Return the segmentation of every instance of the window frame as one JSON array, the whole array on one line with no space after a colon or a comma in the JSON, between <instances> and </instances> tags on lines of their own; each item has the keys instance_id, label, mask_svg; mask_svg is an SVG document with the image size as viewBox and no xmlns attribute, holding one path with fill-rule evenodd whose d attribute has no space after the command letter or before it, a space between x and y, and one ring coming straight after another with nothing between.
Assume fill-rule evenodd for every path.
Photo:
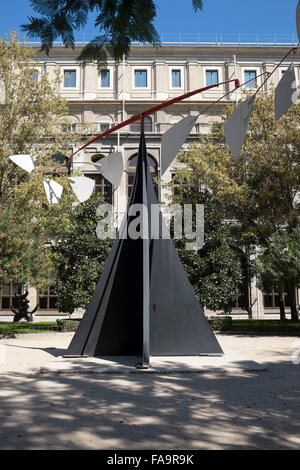
<instances>
[{"instance_id":1,"label":"window frame","mask_svg":"<svg viewBox=\"0 0 300 470\"><path fill-rule=\"evenodd\" d=\"M205 66L203 72L203 82L205 87L210 85L207 84L207 72L217 71L218 73L218 82L223 82L223 67L221 66L215 65L217 66L210 65L209 66ZM219 86L215 86L212 90L206 90L206 92L212 92L215 90L222 90L223 85L217 85Z\"/></svg>"},{"instance_id":2,"label":"window frame","mask_svg":"<svg viewBox=\"0 0 300 470\"><path fill-rule=\"evenodd\" d=\"M45 291L47 288L47 295L40 295L40 290L37 291L37 295L39 307L39 309L41 312L50 311L55 311L59 310L56 308L58 307L50 308L50 299L52 298L56 298L57 300L57 295L55 294L50 294L50 288L54 286L54 284L53 284L46 286ZM41 308L40 303L40 297L48 299L47 300L47 307L45 308Z\"/></svg>"},{"instance_id":3,"label":"window frame","mask_svg":"<svg viewBox=\"0 0 300 470\"><path fill-rule=\"evenodd\" d=\"M145 116L144 121L144 129L145 133L153 133L154 123L153 125L153 120L151 116ZM138 120L131 124L130 125L130 133L140 133L141 129L141 124L140 120Z\"/></svg>"},{"instance_id":4,"label":"window frame","mask_svg":"<svg viewBox=\"0 0 300 470\"><path fill-rule=\"evenodd\" d=\"M20 294L23 294L24 292L24 286L20 283L0 283L0 312L11 312L10 306L11 308L12 304L12 301L14 297L14 286L18 286L19 289L20 287ZM2 298L4 297L9 297L9 307L7 308L2 308ZM9 295L4 295L3 297L3 285L7 286L8 284L9 288Z\"/></svg>"},{"instance_id":5,"label":"window frame","mask_svg":"<svg viewBox=\"0 0 300 470\"><path fill-rule=\"evenodd\" d=\"M275 309L279 310L280 309L279 302L279 293L277 287L276 289L276 284L272 284L272 285L269 290L264 286L262 288L263 307L265 310L270 309ZM287 290L286 289L284 285L284 290L283 294L284 296L285 306L288 310L290 308L290 304ZM266 301L265 297L267 297L271 298L271 306L266 306ZM278 301L278 305L276 305L276 300Z\"/></svg>"},{"instance_id":6,"label":"window frame","mask_svg":"<svg viewBox=\"0 0 300 470\"><path fill-rule=\"evenodd\" d=\"M37 78L36 82L37 84L39 83L41 79L41 75L42 71L41 72L41 67L38 67L32 66L32 70L33 72L32 76L35 72L37 74Z\"/></svg>"},{"instance_id":7,"label":"window frame","mask_svg":"<svg viewBox=\"0 0 300 470\"><path fill-rule=\"evenodd\" d=\"M103 70L98 71L98 90L104 91L109 91L113 90L114 86L114 70L113 66L108 66L102 69ZM103 71L108 71L109 73L109 86L102 86L102 80L101 75Z\"/></svg>"},{"instance_id":8,"label":"window frame","mask_svg":"<svg viewBox=\"0 0 300 470\"><path fill-rule=\"evenodd\" d=\"M62 76L61 85L61 89L64 91L71 91L69 92L75 91L79 91L80 87L80 83L81 79L80 72L81 68L78 66L76 66L71 64L68 66L63 66L61 69L61 78ZM67 71L75 71L76 73L76 86L74 87L66 87L65 84L65 72Z\"/></svg>"},{"instance_id":9,"label":"window frame","mask_svg":"<svg viewBox=\"0 0 300 470\"><path fill-rule=\"evenodd\" d=\"M133 66L132 81L132 88L136 91L141 91L150 90L151 88L151 66ZM136 84L135 73L141 71L139 72L144 71L147 73L147 86L143 87L139 86L137 88Z\"/></svg>"},{"instance_id":10,"label":"window frame","mask_svg":"<svg viewBox=\"0 0 300 470\"><path fill-rule=\"evenodd\" d=\"M113 185L98 171L84 171L84 176L94 180L95 182L95 186L94 191L98 192L99 193L103 196L103 201L108 204L113 205L114 198L114 194ZM109 200L105 200L105 187L109 187ZM98 177L102 178L100 183L96 183L96 178ZM97 187L102 189L99 191L97 191ZM101 157L98 162L96 163L101 162ZM104 154L103 157L104 159Z\"/></svg>"},{"instance_id":11,"label":"window frame","mask_svg":"<svg viewBox=\"0 0 300 470\"><path fill-rule=\"evenodd\" d=\"M105 132L106 130L110 129L113 125L114 124L110 121L98 121L98 123L97 124L99 133ZM101 127L103 125L108 126L108 129L102 130Z\"/></svg>"},{"instance_id":12,"label":"window frame","mask_svg":"<svg viewBox=\"0 0 300 470\"><path fill-rule=\"evenodd\" d=\"M174 91L177 90L183 90L184 88L184 68L183 66L179 66L173 65L169 67L169 89ZM180 73L180 86L174 87L173 84L173 72L176 72L174 71L179 71Z\"/></svg>"},{"instance_id":13,"label":"window frame","mask_svg":"<svg viewBox=\"0 0 300 470\"><path fill-rule=\"evenodd\" d=\"M243 89L248 90L248 91L252 89L252 90L256 90L261 84L261 77L259 77L261 71L259 67L252 67L251 65L249 66L244 66L241 71L242 73L242 82L243 84L246 80L245 73L248 72L255 72L256 74L256 87L248 87L245 85L243 85Z\"/></svg>"}]
</instances>

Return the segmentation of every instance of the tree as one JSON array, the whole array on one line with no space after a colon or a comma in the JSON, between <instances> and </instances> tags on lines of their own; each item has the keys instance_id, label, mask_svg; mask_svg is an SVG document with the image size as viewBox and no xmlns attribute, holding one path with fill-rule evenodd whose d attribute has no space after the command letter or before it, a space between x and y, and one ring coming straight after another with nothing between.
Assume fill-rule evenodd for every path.
<instances>
[{"instance_id":1,"label":"tree","mask_svg":"<svg viewBox=\"0 0 300 470\"><path fill-rule=\"evenodd\" d=\"M233 158L224 138L223 124L233 110L233 106L227 107L224 111L223 122L213 124L211 133L207 136L200 136L200 142L192 145L186 153L182 154L181 159L185 164L185 169L181 169L180 173L187 183L200 185L200 187L209 187L212 194L220 203L228 218L232 220L231 227L231 235L235 242L244 252L248 260L249 272L253 272L250 261L251 247L255 245L265 246L274 233L284 227L290 233L297 224L300 213L300 202L298 196L300 189L300 103L294 105L279 121L275 121L273 93L269 94L262 93L257 96L256 101L241 155L236 163ZM295 305L295 292L291 293L292 305Z\"/></svg>"},{"instance_id":2,"label":"tree","mask_svg":"<svg viewBox=\"0 0 300 470\"><path fill-rule=\"evenodd\" d=\"M68 156L72 144L78 143L81 135L71 132L67 114L67 103L58 95L59 75L53 83L42 73L37 80L38 64L35 60L33 50L20 43L16 35L12 33L10 41L0 40L0 81L2 93L0 108L0 208L2 213L0 248L2 254L0 258L1 282L29 282L38 287L52 275L49 256L44 244L68 232L68 218L66 210L76 199L65 176L59 177L53 173L54 167L59 165L53 162L52 156L61 153ZM65 188L60 204L50 206L45 195L43 180L43 175L59 181ZM32 154L36 169L31 175L27 173L9 160L11 154Z\"/></svg>"},{"instance_id":3,"label":"tree","mask_svg":"<svg viewBox=\"0 0 300 470\"><path fill-rule=\"evenodd\" d=\"M80 60L89 61L96 60L99 66L105 62L108 53L116 60L120 60L124 54L128 57L131 41L147 42L155 45L159 45L159 36L153 24L156 13L155 0L30 0L31 6L42 17L29 17L30 23L23 25L22 29L28 33L29 37L39 37L42 41L42 49L48 54L55 40L61 37L65 46L75 48L74 30L78 30L86 25L89 13L96 11L98 14L95 21L95 27L99 29L99 35L92 40L83 50L79 57ZM202 0L192 0L192 5L195 11L202 8Z\"/></svg>"},{"instance_id":4,"label":"tree","mask_svg":"<svg viewBox=\"0 0 300 470\"><path fill-rule=\"evenodd\" d=\"M261 94L257 97L249 127L249 131L246 137L240 159L235 162L225 142L223 128L224 123L233 110L232 106L225 108L223 122L214 124L211 133L207 136L200 136L200 142L193 145L187 153L182 156L182 160L188 165L184 173L187 181L192 180L209 187L213 195L221 201L223 207L236 222L236 235L242 243L265 243L273 233L284 225L289 229L295 227L300 211L300 205L297 195L300 190L300 131L299 127L300 113L300 104L296 104L279 121L275 120L273 94Z\"/></svg>"},{"instance_id":5,"label":"tree","mask_svg":"<svg viewBox=\"0 0 300 470\"><path fill-rule=\"evenodd\" d=\"M96 233L96 229L98 221L96 210L102 200L96 192L88 201L69 211L70 223L70 231L68 236L58 241L53 248L57 277L57 308L62 312L72 314L76 308L86 308L91 298L101 274L106 260L110 251L112 243L108 240L98 240Z\"/></svg>"},{"instance_id":6,"label":"tree","mask_svg":"<svg viewBox=\"0 0 300 470\"><path fill-rule=\"evenodd\" d=\"M300 286L300 224L290 231L282 230L275 232L268 242L264 251L259 257L258 262L258 268L263 281L270 284L270 282L278 285L279 293L280 310L281 320L285 320L285 308L284 289L286 288L289 295L289 299L291 303L291 317L292 321L298 321L298 313L294 295L292 294L296 286Z\"/></svg>"},{"instance_id":7,"label":"tree","mask_svg":"<svg viewBox=\"0 0 300 470\"><path fill-rule=\"evenodd\" d=\"M32 219L30 213L22 212L18 208L13 201L9 200L4 204L0 210L0 283L18 283L28 285L33 285L37 288L43 288L46 284L53 265L51 259L51 255L50 248L45 246L47 238L43 232L38 228L36 223Z\"/></svg>"},{"instance_id":8,"label":"tree","mask_svg":"<svg viewBox=\"0 0 300 470\"><path fill-rule=\"evenodd\" d=\"M199 190L199 185L185 185L185 179L180 179L180 171L175 177L175 188L173 202L181 205L188 204L204 204L204 245L202 249L197 251L186 250L185 245L185 240L176 241L176 247L182 263L198 298L202 306L214 311L219 310L229 313L236 302L239 295L239 289L243 281L243 277L240 259L237 253L231 244L230 229L228 224L224 223L224 212L219 202L206 190Z\"/></svg>"}]
</instances>

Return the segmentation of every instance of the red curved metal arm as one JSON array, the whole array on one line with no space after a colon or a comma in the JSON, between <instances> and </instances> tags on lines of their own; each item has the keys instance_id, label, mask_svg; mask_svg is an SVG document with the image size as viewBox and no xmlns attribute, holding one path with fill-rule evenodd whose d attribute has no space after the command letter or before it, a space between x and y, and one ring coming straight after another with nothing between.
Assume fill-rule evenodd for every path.
<instances>
[{"instance_id":1,"label":"red curved metal arm","mask_svg":"<svg viewBox=\"0 0 300 470\"><path fill-rule=\"evenodd\" d=\"M141 121L141 128L145 127L144 126L144 117L145 117L154 113L171 105L181 101L194 95L207 90L221 85L226 84L233 82L235 83L235 88L240 88L240 83L238 79L232 79L227 81L222 82L192 91L185 94L162 103L132 117L100 134L91 140L80 148L69 157L69 163L71 163L73 156L91 144L97 141L113 132L118 130L140 119Z\"/></svg>"}]
</instances>

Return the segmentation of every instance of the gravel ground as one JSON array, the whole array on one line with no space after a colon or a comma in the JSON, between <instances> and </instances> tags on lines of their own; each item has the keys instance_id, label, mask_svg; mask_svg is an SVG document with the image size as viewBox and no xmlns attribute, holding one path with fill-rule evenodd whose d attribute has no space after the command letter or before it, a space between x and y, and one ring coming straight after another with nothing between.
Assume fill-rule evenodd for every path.
<instances>
[{"instance_id":1,"label":"gravel ground","mask_svg":"<svg viewBox=\"0 0 300 470\"><path fill-rule=\"evenodd\" d=\"M39 375L37 371L62 353L71 341L72 333L37 334L21 335L14 339L4 339L0 341L0 423L0 449L227 449L300 449L299 425L300 421L299 393L300 377L300 365L294 364L300 356L300 338L285 336L219 335L218 339L224 349L228 348L241 354L247 359L266 365L269 369L259 372L222 372L168 374L96 375Z\"/></svg>"}]
</instances>

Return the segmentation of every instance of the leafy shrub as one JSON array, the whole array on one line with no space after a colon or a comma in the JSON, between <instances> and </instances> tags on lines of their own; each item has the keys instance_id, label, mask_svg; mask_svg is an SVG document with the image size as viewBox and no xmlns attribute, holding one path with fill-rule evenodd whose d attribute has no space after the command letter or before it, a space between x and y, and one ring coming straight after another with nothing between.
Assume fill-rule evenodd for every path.
<instances>
[{"instance_id":1,"label":"leafy shrub","mask_svg":"<svg viewBox=\"0 0 300 470\"><path fill-rule=\"evenodd\" d=\"M58 319L56 321L60 331L63 332L75 332L77 329L79 325L80 319Z\"/></svg>"},{"instance_id":2,"label":"leafy shrub","mask_svg":"<svg viewBox=\"0 0 300 470\"><path fill-rule=\"evenodd\" d=\"M232 317L228 316L220 316L218 317L212 317L208 320L213 330L226 331L231 330L232 326Z\"/></svg>"}]
</instances>

